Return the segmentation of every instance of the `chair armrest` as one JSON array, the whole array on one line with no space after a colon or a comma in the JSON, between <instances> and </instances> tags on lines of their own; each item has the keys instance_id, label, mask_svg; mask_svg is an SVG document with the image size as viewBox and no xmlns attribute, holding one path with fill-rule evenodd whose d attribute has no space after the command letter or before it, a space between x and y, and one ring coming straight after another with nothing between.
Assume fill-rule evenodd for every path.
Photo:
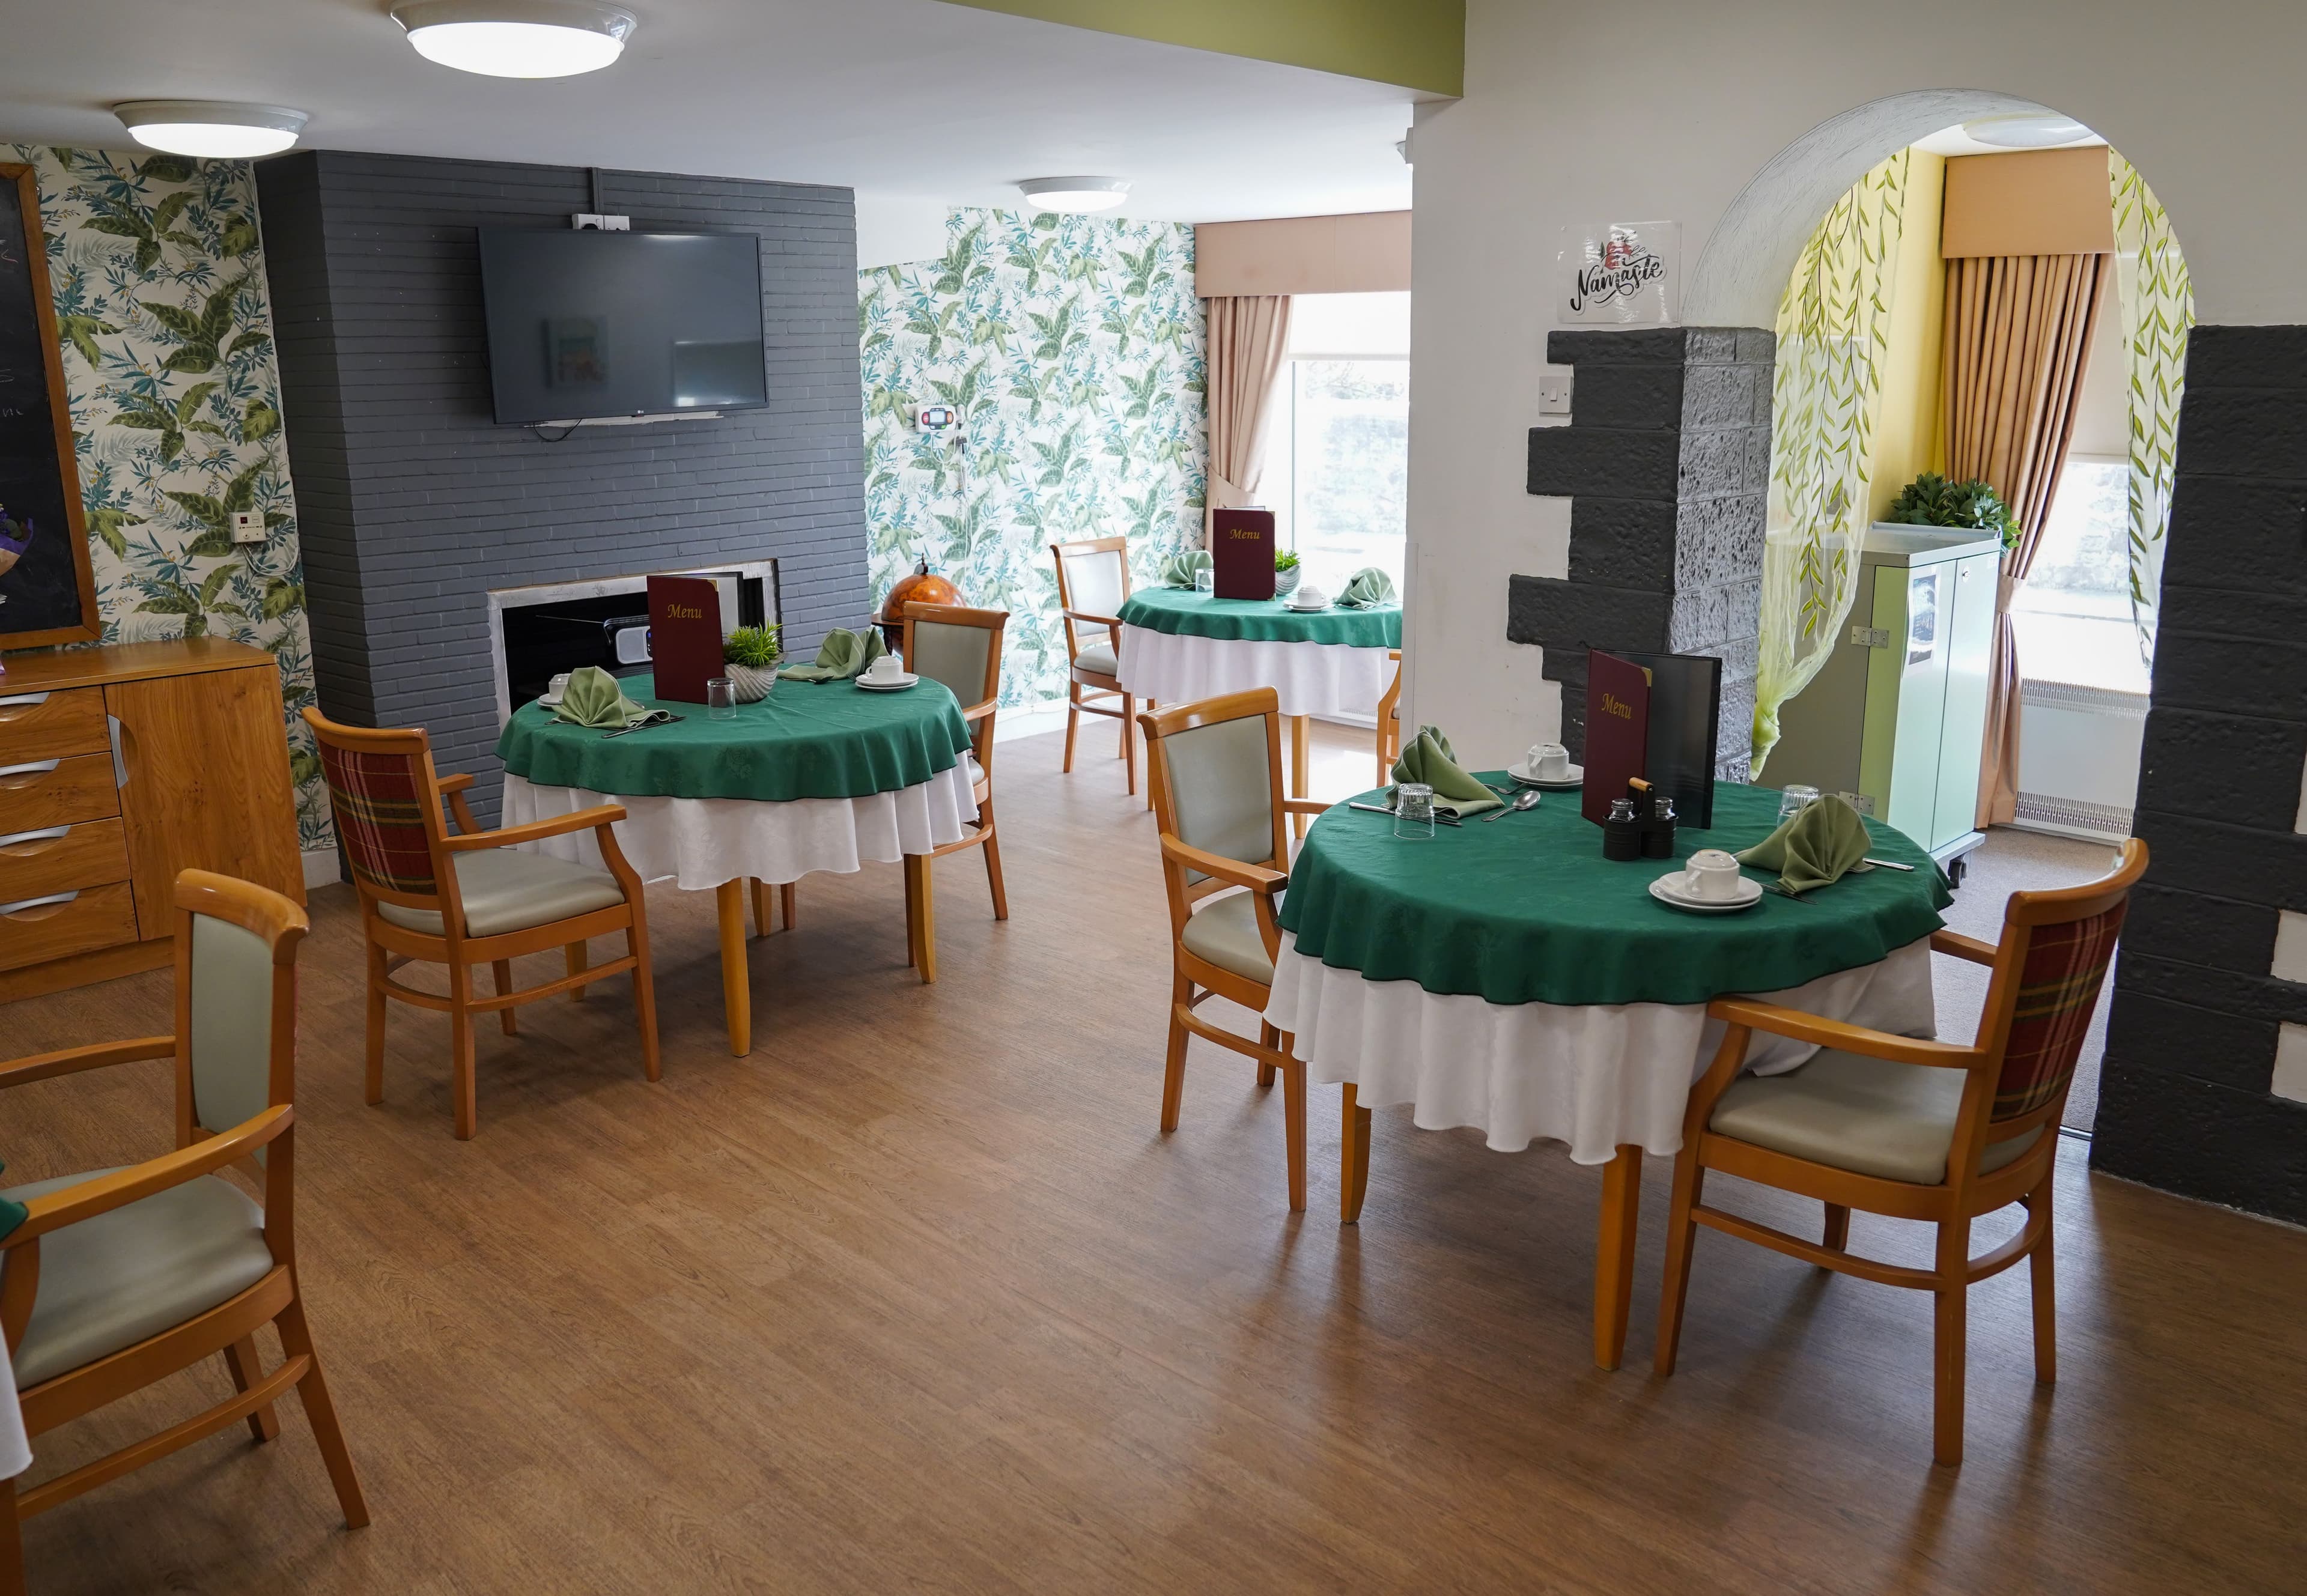
<instances>
[{"instance_id":1,"label":"chair armrest","mask_svg":"<svg viewBox=\"0 0 2307 1596\"><path fill-rule=\"evenodd\" d=\"M1287 886L1287 873L1225 858L1193 847L1164 834L1158 838L1164 857L1200 873L1269 896Z\"/></svg>"},{"instance_id":2,"label":"chair armrest","mask_svg":"<svg viewBox=\"0 0 2307 1596\"><path fill-rule=\"evenodd\" d=\"M173 1035L161 1035L56 1051L0 1064L0 1089L129 1061L175 1057L176 1039Z\"/></svg>"},{"instance_id":3,"label":"chair armrest","mask_svg":"<svg viewBox=\"0 0 2307 1596\"><path fill-rule=\"evenodd\" d=\"M998 708L998 700L989 699L963 709L962 714L965 722L973 722L992 716Z\"/></svg>"},{"instance_id":4,"label":"chair armrest","mask_svg":"<svg viewBox=\"0 0 2307 1596\"><path fill-rule=\"evenodd\" d=\"M11 1248L74 1223L91 1218L211 1172L246 1156L287 1130L295 1123L293 1104L271 1105L232 1129L132 1167L78 1183L27 1201L25 1220L0 1242L0 1248Z\"/></svg>"},{"instance_id":5,"label":"chair armrest","mask_svg":"<svg viewBox=\"0 0 2307 1596\"><path fill-rule=\"evenodd\" d=\"M1065 618L1079 622L1117 629L1124 624L1118 617L1103 615L1087 612L1068 609L1061 612Z\"/></svg>"},{"instance_id":6,"label":"chair armrest","mask_svg":"<svg viewBox=\"0 0 2307 1596\"><path fill-rule=\"evenodd\" d=\"M596 828L627 818L627 811L622 805L605 804L590 807L570 814L478 833L445 838L443 846L452 853L513 845L563 834Z\"/></svg>"},{"instance_id":7,"label":"chair armrest","mask_svg":"<svg viewBox=\"0 0 2307 1596\"><path fill-rule=\"evenodd\" d=\"M436 780L437 792L446 800L459 835L478 834L481 828L464 794L475 779L469 773L457 773Z\"/></svg>"},{"instance_id":8,"label":"chair armrest","mask_svg":"<svg viewBox=\"0 0 2307 1596\"><path fill-rule=\"evenodd\" d=\"M436 784L438 790L444 797L470 788L475 778L470 773L458 773L439 777Z\"/></svg>"},{"instance_id":9,"label":"chair armrest","mask_svg":"<svg viewBox=\"0 0 2307 1596\"><path fill-rule=\"evenodd\" d=\"M1977 1048L1926 1039L1897 1036L1749 998L1725 998L1709 1003L1708 1017L1889 1061L1963 1069L1969 1068L1985 1056Z\"/></svg>"},{"instance_id":10,"label":"chair armrest","mask_svg":"<svg viewBox=\"0 0 2307 1596\"><path fill-rule=\"evenodd\" d=\"M1931 933L1930 943L1932 951L1943 953L1978 964L1991 965L1996 961L1999 950L1994 945L1951 931L1943 930Z\"/></svg>"},{"instance_id":11,"label":"chair armrest","mask_svg":"<svg viewBox=\"0 0 2307 1596\"><path fill-rule=\"evenodd\" d=\"M1320 801L1284 798L1282 806L1285 813L1299 813L1316 815L1326 813L1334 804Z\"/></svg>"}]
</instances>

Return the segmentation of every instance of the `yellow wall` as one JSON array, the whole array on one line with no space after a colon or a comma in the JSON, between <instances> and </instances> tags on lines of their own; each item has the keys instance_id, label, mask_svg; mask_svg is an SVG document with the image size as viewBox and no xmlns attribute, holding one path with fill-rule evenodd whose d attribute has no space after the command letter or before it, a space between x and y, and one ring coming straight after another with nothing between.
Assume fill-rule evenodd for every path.
<instances>
[{"instance_id":1,"label":"yellow wall","mask_svg":"<svg viewBox=\"0 0 2307 1596\"><path fill-rule=\"evenodd\" d=\"M1942 469L1940 373L1944 291L1941 244L1945 159L1920 150L1911 150L1880 415L1874 433L1869 494L1871 518L1879 519L1899 492L1918 474Z\"/></svg>"}]
</instances>

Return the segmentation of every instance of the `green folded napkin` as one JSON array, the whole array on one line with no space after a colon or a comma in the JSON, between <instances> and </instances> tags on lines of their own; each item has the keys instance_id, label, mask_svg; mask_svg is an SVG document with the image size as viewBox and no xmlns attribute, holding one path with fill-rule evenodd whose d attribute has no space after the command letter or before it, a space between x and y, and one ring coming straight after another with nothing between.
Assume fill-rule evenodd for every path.
<instances>
[{"instance_id":1,"label":"green folded napkin","mask_svg":"<svg viewBox=\"0 0 2307 1596\"><path fill-rule=\"evenodd\" d=\"M29 1211L21 1203L0 1196L0 1237L4 1237L11 1232L27 1218Z\"/></svg>"},{"instance_id":2,"label":"green folded napkin","mask_svg":"<svg viewBox=\"0 0 2307 1596\"><path fill-rule=\"evenodd\" d=\"M560 703L552 711L557 719L582 726L605 728L628 726L649 713L622 692L616 678L600 666L585 666L571 673Z\"/></svg>"},{"instance_id":3,"label":"green folded napkin","mask_svg":"<svg viewBox=\"0 0 2307 1596\"><path fill-rule=\"evenodd\" d=\"M1342 607L1354 608L1372 607L1393 601L1397 594L1391 577L1380 568L1372 566L1360 569L1351 576L1334 602Z\"/></svg>"},{"instance_id":4,"label":"green folded napkin","mask_svg":"<svg viewBox=\"0 0 2307 1596\"><path fill-rule=\"evenodd\" d=\"M888 651L879 627L869 625L855 632L836 627L826 635L814 664L788 666L776 674L784 679L818 682L853 679Z\"/></svg>"},{"instance_id":5,"label":"green folded napkin","mask_svg":"<svg viewBox=\"0 0 2307 1596\"><path fill-rule=\"evenodd\" d=\"M1211 568L1214 558L1207 550L1194 550L1171 556L1162 562L1157 571L1157 579L1162 585L1174 588L1191 588L1196 586L1196 572Z\"/></svg>"},{"instance_id":6,"label":"green folded napkin","mask_svg":"<svg viewBox=\"0 0 2307 1596\"><path fill-rule=\"evenodd\" d=\"M1393 771L1395 783L1424 783L1433 789L1437 802L1461 816L1499 806L1502 801L1490 790L1456 765L1450 742L1438 727L1421 725L1414 738L1408 739Z\"/></svg>"},{"instance_id":7,"label":"green folded napkin","mask_svg":"<svg viewBox=\"0 0 2307 1596\"><path fill-rule=\"evenodd\" d=\"M1871 842L1865 825L1855 808L1840 796L1822 795L1781 823L1765 840L1736 854L1741 863L1780 871L1780 889L1790 897L1837 881L1843 874L1872 869L1864 862Z\"/></svg>"}]
</instances>

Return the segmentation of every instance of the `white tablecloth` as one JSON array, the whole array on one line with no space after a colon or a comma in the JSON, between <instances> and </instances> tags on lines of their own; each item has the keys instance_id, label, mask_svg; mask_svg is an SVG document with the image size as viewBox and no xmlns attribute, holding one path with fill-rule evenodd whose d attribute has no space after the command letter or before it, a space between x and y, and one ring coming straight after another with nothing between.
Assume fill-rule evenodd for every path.
<instances>
[{"instance_id":1,"label":"white tablecloth","mask_svg":"<svg viewBox=\"0 0 2307 1596\"><path fill-rule=\"evenodd\" d=\"M890 863L960 840L979 813L973 795L974 760L965 758L952 769L919 785L858 798L762 801L602 794L570 787L534 785L508 772L504 782L503 813L506 825L553 818L601 803L622 804L629 817L615 827L619 845L645 881L673 880L683 890L707 890L743 876L782 884L817 871L853 872L867 860ZM602 863L594 835L587 830L527 845L536 851L597 867Z\"/></svg>"},{"instance_id":2,"label":"white tablecloth","mask_svg":"<svg viewBox=\"0 0 2307 1596\"><path fill-rule=\"evenodd\" d=\"M0 1336L0 1479L10 1479L21 1474L30 1466L31 1456L19 1404L15 1397L16 1386L5 1339Z\"/></svg>"},{"instance_id":3,"label":"white tablecloth","mask_svg":"<svg viewBox=\"0 0 2307 1596\"><path fill-rule=\"evenodd\" d=\"M1481 1128L1494 1150L1519 1151L1540 1137L1565 1142L1577 1163L1606 1163L1623 1143L1664 1156L1679 1152L1687 1094L1711 1060L1725 1027L1706 1018L1703 1005L1561 1006L1541 1003L1496 1005L1476 995L1436 996L1411 981L1373 982L1297 952L1294 936L1285 931L1265 1018L1294 1036L1293 1053L1308 1062L1310 1082L1355 1084L1361 1108L1411 1103L1419 1128ZM1880 962L1827 975L1790 991L1760 995L1785 1006L1894 1034L1922 1036L1935 1034L1927 938L1900 948ZM1757 1033L1748 1052L1759 1073L1781 1073L1809 1059L1814 1046Z\"/></svg>"},{"instance_id":4,"label":"white tablecloth","mask_svg":"<svg viewBox=\"0 0 2307 1596\"><path fill-rule=\"evenodd\" d=\"M1281 714L1291 716L1372 715L1396 668L1386 648L1335 644L1221 639L1125 625L1121 630L1119 679L1128 692L1170 705L1267 686L1276 689Z\"/></svg>"}]
</instances>

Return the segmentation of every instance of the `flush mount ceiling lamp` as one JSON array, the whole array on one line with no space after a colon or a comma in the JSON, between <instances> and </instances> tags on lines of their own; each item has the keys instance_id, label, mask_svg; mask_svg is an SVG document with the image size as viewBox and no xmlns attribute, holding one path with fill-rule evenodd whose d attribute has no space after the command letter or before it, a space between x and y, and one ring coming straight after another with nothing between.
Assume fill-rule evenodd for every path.
<instances>
[{"instance_id":1,"label":"flush mount ceiling lamp","mask_svg":"<svg viewBox=\"0 0 2307 1596\"><path fill-rule=\"evenodd\" d=\"M390 14L407 33L413 47L428 60L454 69L491 76L535 79L569 76L605 68L616 61L638 24L633 13L622 8L582 0L410 0L395 7Z\"/></svg>"},{"instance_id":2,"label":"flush mount ceiling lamp","mask_svg":"<svg viewBox=\"0 0 2307 1596\"><path fill-rule=\"evenodd\" d=\"M1028 179L1018 185L1028 204L1037 210L1063 214L1082 214L1100 212L1120 207L1127 200L1130 185L1126 180L1098 176L1068 176Z\"/></svg>"},{"instance_id":3,"label":"flush mount ceiling lamp","mask_svg":"<svg viewBox=\"0 0 2307 1596\"><path fill-rule=\"evenodd\" d=\"M2058 147L2093 136L2089 127L2055 112L2011 114L1977 119L1963 123L1963 133L1979 143L2007 149L2039 149Z\"/></svg>"},{"instance_id":4,"label":"flush mount ceiling lamp","mask_svg":"<svg viewBox=\"0 0 2307 1596\"><path fill-rule=\"evenodd\" d=\"M257 104L187 100L142 100L119 103L113 111L137 142L152 150L204 159L246 159L276 153L292 147L307 121L307 114L286 107Z\"/></svg>"}]
</instances>

